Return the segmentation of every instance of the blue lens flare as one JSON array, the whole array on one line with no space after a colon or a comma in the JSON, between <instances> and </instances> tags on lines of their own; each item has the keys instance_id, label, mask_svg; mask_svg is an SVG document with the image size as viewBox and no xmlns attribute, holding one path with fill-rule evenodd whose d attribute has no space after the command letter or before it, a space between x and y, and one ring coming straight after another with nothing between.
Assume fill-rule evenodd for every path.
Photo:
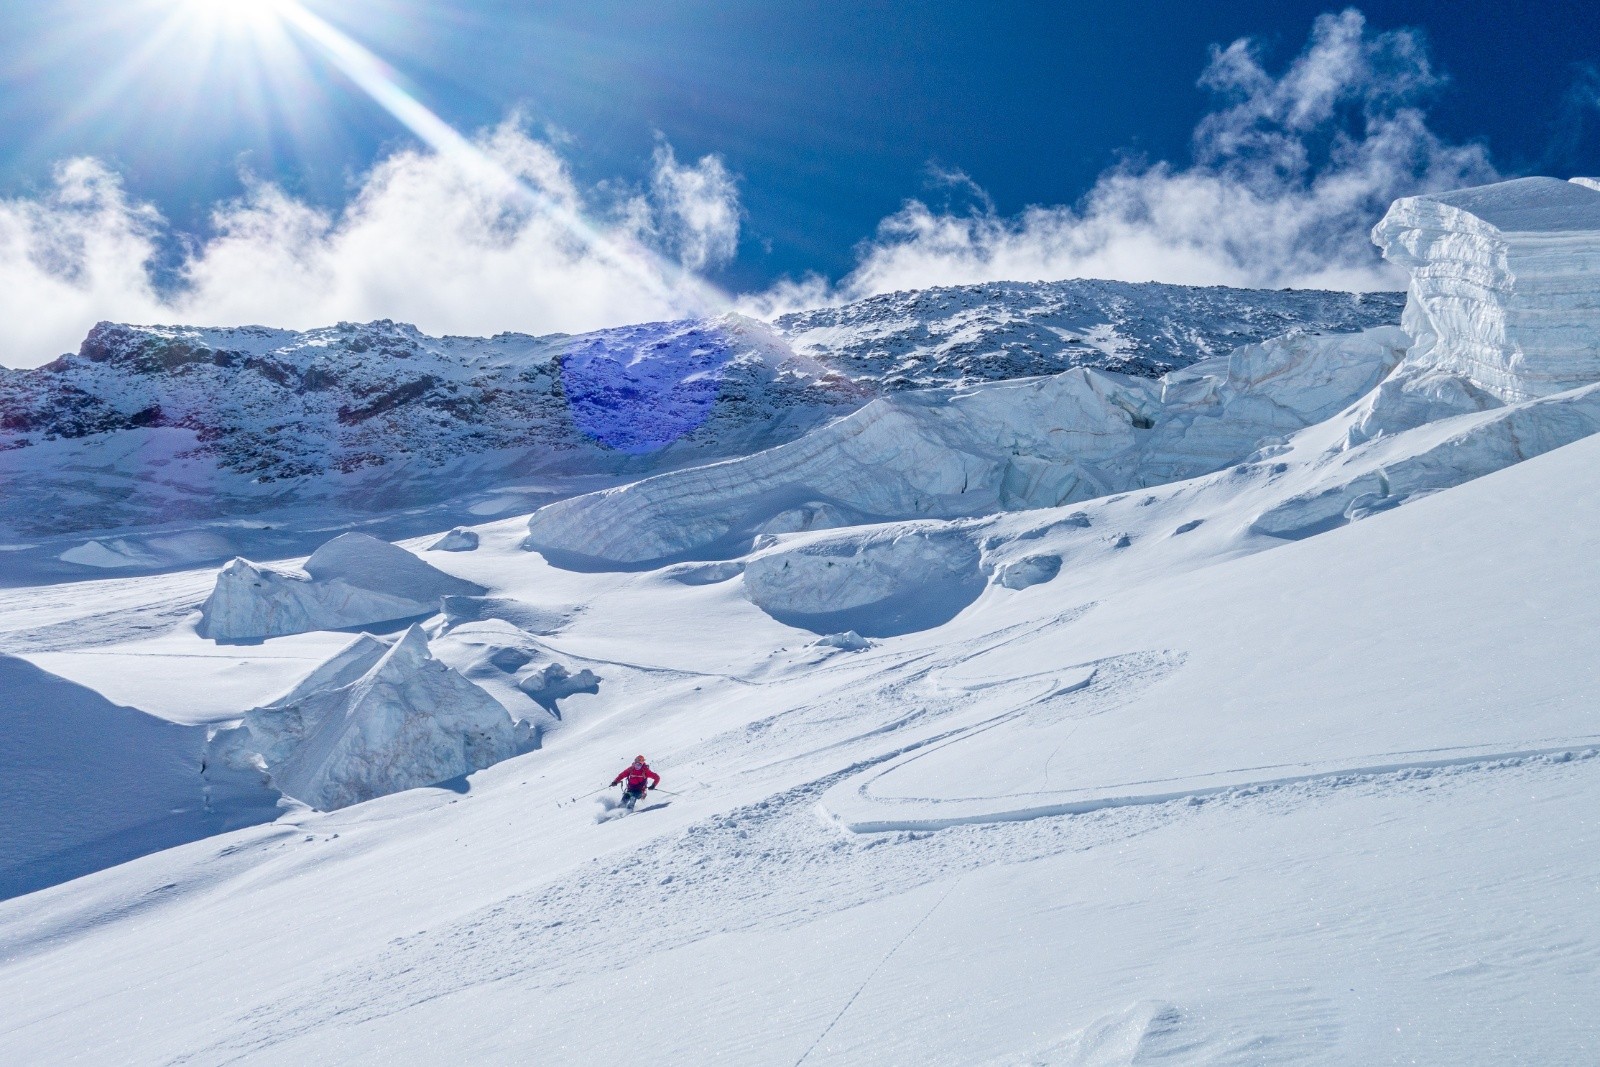
<instances>
[{"instance_id":1,"label":"blue lens flare","mask_svg":"<svg viewBox=\"0 0 1600 1067\"><path fill-rule=\"evenodd\" d=\"M710 323L655 323L609 331L577 341L561 358L561 380L574 422L582 432L605 446L630 455L653 454L696 431L710 415L718 395L723 371L735 352L724 332Z\"/></svg>"}]
</instances>

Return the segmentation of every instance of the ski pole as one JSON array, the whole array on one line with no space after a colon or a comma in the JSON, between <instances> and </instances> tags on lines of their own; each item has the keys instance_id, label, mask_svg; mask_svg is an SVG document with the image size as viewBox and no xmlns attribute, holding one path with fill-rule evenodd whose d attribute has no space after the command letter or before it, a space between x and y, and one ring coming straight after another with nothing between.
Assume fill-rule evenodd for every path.
<instances>
[{"instance_id":1,"label":"ski pole","mask_svg":"<svg viewBox=\"0 0 1600 1067\"><path fill-rule=\"evenodd\" d=\"M609 789L612 787L608 785L599 788L581 796L569 799L568 804L574 803L579 799L585 799L598 793Z\"/></svg>"}]
</instances>

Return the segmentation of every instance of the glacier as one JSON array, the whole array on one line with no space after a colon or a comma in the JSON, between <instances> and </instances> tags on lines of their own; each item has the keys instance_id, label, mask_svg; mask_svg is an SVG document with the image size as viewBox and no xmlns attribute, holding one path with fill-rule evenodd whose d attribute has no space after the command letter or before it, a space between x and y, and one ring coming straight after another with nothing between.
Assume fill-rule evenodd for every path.
<instances>
[{"instance_id":1,"label":"glacier","mask_svg":"<svg viewBox=\"0 0 1600 1067\"><path fill-rule=\"evenodd\" d=\"M1287 334L1169 374L1157 381L1079 368L1046 378L919 392L881 399L798 440L752 456L663 474L633 484L555 502L532 514L526 545L576 566L642 566L715 555L740 555L768 535L909 518L948 518L1059 506L1215 471L1332 415L1378 386L1400 361L1410 340L1399 328L1381 327L1355 334Z\"/></svg>"},{"instance_id":2,"label":"glacier","mask_svg":"<svg viewBox=\"0 0 1600 1067\"><path fill-rule=\"evenodd\" d=\"M437 474L398 428L425 400L394 399L395 456L375 466L397 491L358 507L317 480L269 489L307 510L226 516L258 527L62 523L0 557L0 679L4 794L14 830L0 845L0 1058L29 1063L115 1053L130 1062L595 1062L638 1053L669 1063L1571 1062L1600 1047L1591 997L1600 966L1593 891L1600 877L1599 589L1590 563L1600 546L1600 368L1585 183L1520 180L1397 202L1374 238L1411 276L1407 296L1264 295L1102 283L997 284L900 294L784 317L725 349L682 323L590 337L571 371L597 438L530 441L523 478L489 460L448 507L422 491ZM452 346L529 370L522 339L400 343L382 358L348 348L405 329L331 332L318 369L424 366ZM801 411L636 367L657 339L672 365L786 373ZM110 362L160 381L234 373L142 337ZM619 819L605 784L641 751L664 776L662 792ZM107 480L247 455L225 434L217 452L154 468L148 452L108 460ZM628 382L659 385L637 425L604 423ZM276 548L222 568L186 536ZM71 443L151 442L179 426L88 432ZM307 335L261 335L256 359L294 349ZM402 602L413 614L348 623ZM50 452L43 437L0 457ZM643 452L704 417L678 444Z\"/></svg>"}]
</instances>

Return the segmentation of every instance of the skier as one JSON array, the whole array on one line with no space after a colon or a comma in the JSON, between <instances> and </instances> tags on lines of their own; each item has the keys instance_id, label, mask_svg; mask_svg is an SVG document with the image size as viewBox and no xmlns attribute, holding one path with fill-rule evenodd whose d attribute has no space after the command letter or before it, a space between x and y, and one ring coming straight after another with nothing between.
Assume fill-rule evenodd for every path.
<instances>
[{"instance_id":1,"label":"skier","mask_svg":"<svg viewBox=\"0 0 1600 1067\"><path fill-rule=\"evenodd\" d=\"M648 789L659 786L661 776L650 768L643 755L638 755L631 765L618 774L611 784L615 786L623 782L622 806L631 812L638 800L647 794Z\"/></svg>"}]
</instances>

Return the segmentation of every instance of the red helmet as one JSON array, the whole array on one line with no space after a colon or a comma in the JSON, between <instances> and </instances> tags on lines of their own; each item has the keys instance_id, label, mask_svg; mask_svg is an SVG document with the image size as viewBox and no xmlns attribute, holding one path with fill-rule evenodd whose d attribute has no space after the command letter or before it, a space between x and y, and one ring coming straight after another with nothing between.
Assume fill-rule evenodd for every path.
<instances>
[{"instance_id":1,"label":"red helmet","mask_svg":"<svg viewBox=\"0 0 1600 1067\"><path fill-rule=\"evenodd\" d=\"M637 755L634 761L635 765L647 763L646 758L642 755Z\"/></svg>"}]
</instances>

